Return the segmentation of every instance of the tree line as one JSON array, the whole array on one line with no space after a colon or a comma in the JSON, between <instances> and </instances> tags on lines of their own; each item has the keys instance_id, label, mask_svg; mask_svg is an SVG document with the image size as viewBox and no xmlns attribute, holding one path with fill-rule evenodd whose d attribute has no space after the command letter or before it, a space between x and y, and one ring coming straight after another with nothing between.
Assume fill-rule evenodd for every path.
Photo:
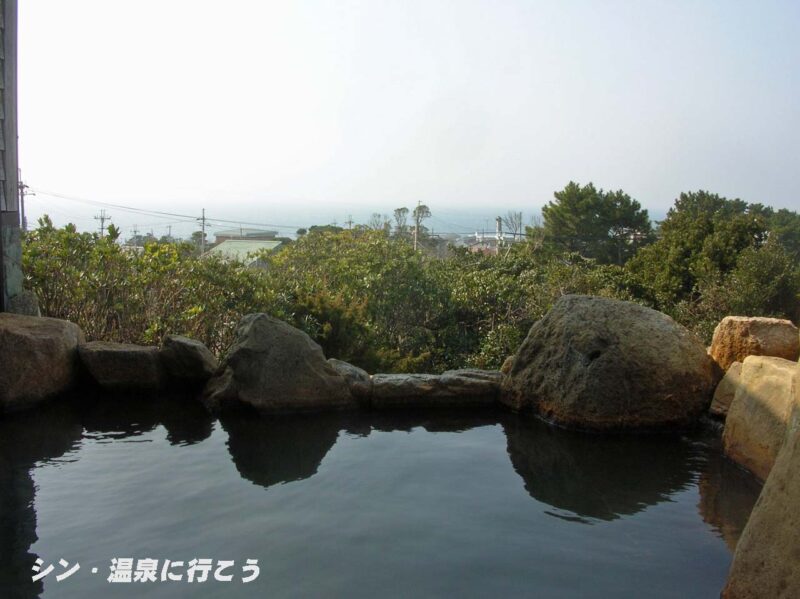
<instances>
[{"instance_id":1,"label":"tree line","mask_svg":"<svg viewBox=\"0 0 800 599\"><path fill-rule=\"evenodd\" d=\"M179 333L198 338L219 354L229 345L238 319L247 312L265 311L300 327L323 346L328 356L346 360L372 371L434 371L462 367L498 368L506 356L514 352L531 326L564 293L587 293L634 301L664 311L708 341L717 321L727 314L777 316L798 320L800 289L800 215L702 191L681 193L663 221L654 225L640 204L622 191L608 191L571 182L542 209L542 222L523 226L521 213L510 212L503 220L506 228L522 240L490 255L459 246L440 252L442 241L429 237L423 223L431 214L428 206L396 210L390 219L381 216L348 230L329 225L312 227L276 252L260 255L264 269L250 269L239 263L199 257L193 243L152 240L138 253L118 243L119 232L111 229L106 237L78 232L73 225L58 229L45 217L23 240L23 263L26 285L38 295L44 314L78 322L89 338L155 344L166 334ZM413 246L416 226L418 247Z\"/></svg>"}]
</instances>

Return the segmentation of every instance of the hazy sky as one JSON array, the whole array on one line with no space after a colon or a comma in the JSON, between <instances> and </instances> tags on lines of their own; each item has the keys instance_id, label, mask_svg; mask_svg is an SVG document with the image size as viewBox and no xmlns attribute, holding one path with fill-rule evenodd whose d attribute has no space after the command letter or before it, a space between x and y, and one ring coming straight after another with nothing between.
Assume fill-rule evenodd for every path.
<instances>
[{"instance_id":1,"label":"hazy sky","mask_svg":"<svg viewBox=\"0 0 800 599\"><path fill-rule=\"evenodd\" d=\"M354 216L357 221L421 201L431 206L434 229L464 231L512 208L532 214L570 180L627 191L660 218L680 191L701 189L781 207L800 209L797 181L800 168L800 1L724 1L306 0L20 0L19 45L20 161L24 180L33 188L75 197L197 215L204 206L211 217L305 226ZM88 229L99 208L40 194L28 201L30 219L43 212ZM109 210L115 223L129 228L134 222L161 235L170 220ZM174 233L192 230L192 224L174 222Z\"/></svg>"}]
</instances>

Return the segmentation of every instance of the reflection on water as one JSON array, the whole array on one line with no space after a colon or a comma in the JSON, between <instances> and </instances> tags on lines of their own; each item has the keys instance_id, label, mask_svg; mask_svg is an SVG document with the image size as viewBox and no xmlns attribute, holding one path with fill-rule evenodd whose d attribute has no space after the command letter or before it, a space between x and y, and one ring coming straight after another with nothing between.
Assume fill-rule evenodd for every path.
<instances>
[{"instance_id":1,"label":"reflection on water","mask_svg":"<svg viewBox=\"0 0 800 599\"><path fill-rule=\"evenodd\" d=\"M536 420L513 419L504 424L510 458L515 470L524 480L526 489L533 498L557 508L551 513L593 519L610 520L637 513L648 506L667 500L669 496L690 486L694 475L692 459L700 459L685 440L675 436L596 435L558 429Z\"/></svg>"},{"instance_id":2,"label":"reflection on water","mask_svg":"<svg viewBox=\"0 0 800 599\"><path fill-rule=\"evenodd\" d=\"M315 475L322 460L335 443L342 426L338 417L324 414L319 417L307 416L287 416L274 420L263 420L244 417L240 414L233 417L223 417L221 421L222 427L228 434L228 449L239 474L244 478L258 485L268 487L272 485L305 479Z\"/></svg>"},{"instance_id":3,"label":"reflection on water","mask_svg":"<svg viewBox=\"0 0 800 599\"><path fill-rule=\"evenodd\" d=\"M709 524L721 535L731 552L733 552L743 528L755 504L762 485L758 480L746 473L736 464L725 458L722 452L721 438L714 438L708 441L712 448L707 454L707 462L700 472L699 483L700 497L699 510L703 520Z\"/></svg>"},{"instance_id":4,"label":"reflection on water","mask_svg":"<svg viewBox=\"0 0 800 599\"><path fill-rule=\"evenodd\" d=\"M681 583L686 596L701 596L720 587L734 547L758 493L758 483L722 458L717 440L704 432L683 436L600 436L563 431L538 421L503 413L336 414L265 419L249 414L226 414L218 424L197 404L175 400L99 397L89 401L69 402L0 420L0 586L8 596L106 596L110 589L103 579L84 574L57 584L29 581L36 554L51 562L63 557L102 567L116 554L181 559L186 552L224 559L230 551L238 558L261 556L264 565L257 592L280 596L353 595L529 594L535 588L544 595L635 596L646 584L650 595L673 594ZM192 595L253 595L238 586L193 586ZM185 596L186 587L163 585L148 588L164 596ZM115 592L140 597L142 590L113 588ZM699 561L693 574L686 563Z\"/></svg>"}]
</instances>

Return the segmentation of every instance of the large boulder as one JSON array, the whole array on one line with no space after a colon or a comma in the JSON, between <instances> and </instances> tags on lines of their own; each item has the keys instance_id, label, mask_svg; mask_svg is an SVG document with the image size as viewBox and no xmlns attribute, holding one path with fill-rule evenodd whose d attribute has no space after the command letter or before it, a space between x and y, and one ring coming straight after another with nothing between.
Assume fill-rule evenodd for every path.
<instances>
[{"instance_id":1,"label":"large boulder","mask_svg":"<svg viewBox=\"0 0 800 599\"><path fill-rule=\"evenodd\" d=\"M715 382L713 363L700 341L691 333L664 314L633 303L591 296L568 295L560 298L549 312L533 326L518 352L510 372L504 381L501 401L515 411L532 409L545 418L567 427L595 430L625 430L660 428L691 423L708 408Z\"/></svg>"},{"instance_id":2,"label":"large boulder","mask_svg":"<svg viewBox=\"0 0 800 599\"><path fill-rule=\"evenodd\" d=\"M725 370L734 362L743 362L746 357L752 355L772 356L797 361L800 356L800 336L797 328L791 321L773 318L728 316L719 323L714 331L710 353L713 358Z\"/></svg>"},{"instance_id":3,"label":"large boulder","mask_svg":"<svg viewBox=\"0 0 800 599\"><path fill-rule=\"evenodd\" d=\"M723 437L724 450L729 457L752 472L762 480L766 479L786 438L788 422L795 406L800 404L800 369L797 363L779 358L760 356L749 356L744 360L738 385L727 416Z\"/></svg>"},{"instance_id":4,"label":"large boulder","mask_svg":"<svg viewBox=\"0 0 800 599\"><path fill-rule=\"evenodd\" d=\"M727 582L722 594L725 599L788 598L800 597L800 506L800 415L800 409L796 409L788 427L787 440L779 454L738 543Z\"/></svg>"},{"instance_id":5,"label":"large boulder","mask_svg":"<svg viewBox=\"0 0 800 599\"><path fill-rule=\"evenodd\" d=\"M78 375L77 347L84 339L80 328L75 324L58 319L0 313L0 404L0 412L12 411L27 408L67 390L76 383Z\"/></svg>"},{"instance_id":6,"label":"large boulder","mask_svg":"<svg viewBox=\"0 0 800 599\"><path fill-rule=\"evenodd\" d=\"M441 375L425 374L377 374L372 377L373 384L371 405L376 408L478 407L492 406L497 402L500 386L500 373L473 371L450 371Z\"/></svg>"},{"instance_id":7,"label":"large boulder","mask_svg":"<svg viewBox=\"0 0 800 599\"><path fill-rule=\"evenodd\" d=\"M154 390L162 386L165 379L159 351L157 347L102 341L93 341L79 346L79 353L81 360L91 376L100 387L111 390Z\"/></svg>"},{"instance_id":8,"label":"large boulder","mask_svg":"<svg viewBox=\"0 0 800 599\"><path fill-rule=\"evenodd\" d=\"M734 362L728 369L720 382L715 389L709 412L713 415L718 417L725 418L728 412L738 387L741 374L742 366L742 362Z\"/></svg>"},{"instance_id":9,"label":"large boulder","mask_svg":"<svg viewBox=\"0 0 800 599\"><path fill-rule=\"evenodd\" d=\"M238 326L234 343L228 351L215 375L207 384L203 396L203 403L212 410L243 404L267 413L310 411L349 408L357 405L344 377L327 362L320 346L305 333L267 314L257 313L244 316Z\"/></svg>"},{"instance_id":10,"label":"large boulder","mask_svg":"<svg viewBox=\"0 0 800 599\"><path fill-rule=\"evenodd\" d=\"M199 341L177 335L169 335L164 339L161 351L161 360L168 376L173 382L189 384L199 384L204 383L213 376L218 366L218 360L204 344Z\"/></svg>"}]
</instances>

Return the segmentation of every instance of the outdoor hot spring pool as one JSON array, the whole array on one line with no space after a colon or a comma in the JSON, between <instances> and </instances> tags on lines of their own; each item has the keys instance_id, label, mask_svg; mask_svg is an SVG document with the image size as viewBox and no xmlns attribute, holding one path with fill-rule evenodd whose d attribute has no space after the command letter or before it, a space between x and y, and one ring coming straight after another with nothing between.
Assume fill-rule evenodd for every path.
<instances>
[{"instance_id":1,"label":"outdoor hot spring pool","mask_svg":"<svg viewBox=\"0 0 800 599\"><path fill-rule=\"evenodd\" d=\"M723 458L713 433L622 437L572 433L507 413L340 414L264 419L244 414L214 419L194 404L106 398L87 404L65 403L0 420L0 595L59 597L392 597L396 596L537 597L716 597L724 583L733 548L757 496L760 485ZM155 582L108 583L112 558L148 559L158 560ZM187 563L196 558L213 560L208 581L187 583ZM222 560L234 561L231 582L215 581L213 573ZM242 568L249 559L258 559L258 578L244 585ZM31 581L36 560L54 569L35 583ZM160 581L166 559L182 581Z\"/></svg>"}]
</instances>

